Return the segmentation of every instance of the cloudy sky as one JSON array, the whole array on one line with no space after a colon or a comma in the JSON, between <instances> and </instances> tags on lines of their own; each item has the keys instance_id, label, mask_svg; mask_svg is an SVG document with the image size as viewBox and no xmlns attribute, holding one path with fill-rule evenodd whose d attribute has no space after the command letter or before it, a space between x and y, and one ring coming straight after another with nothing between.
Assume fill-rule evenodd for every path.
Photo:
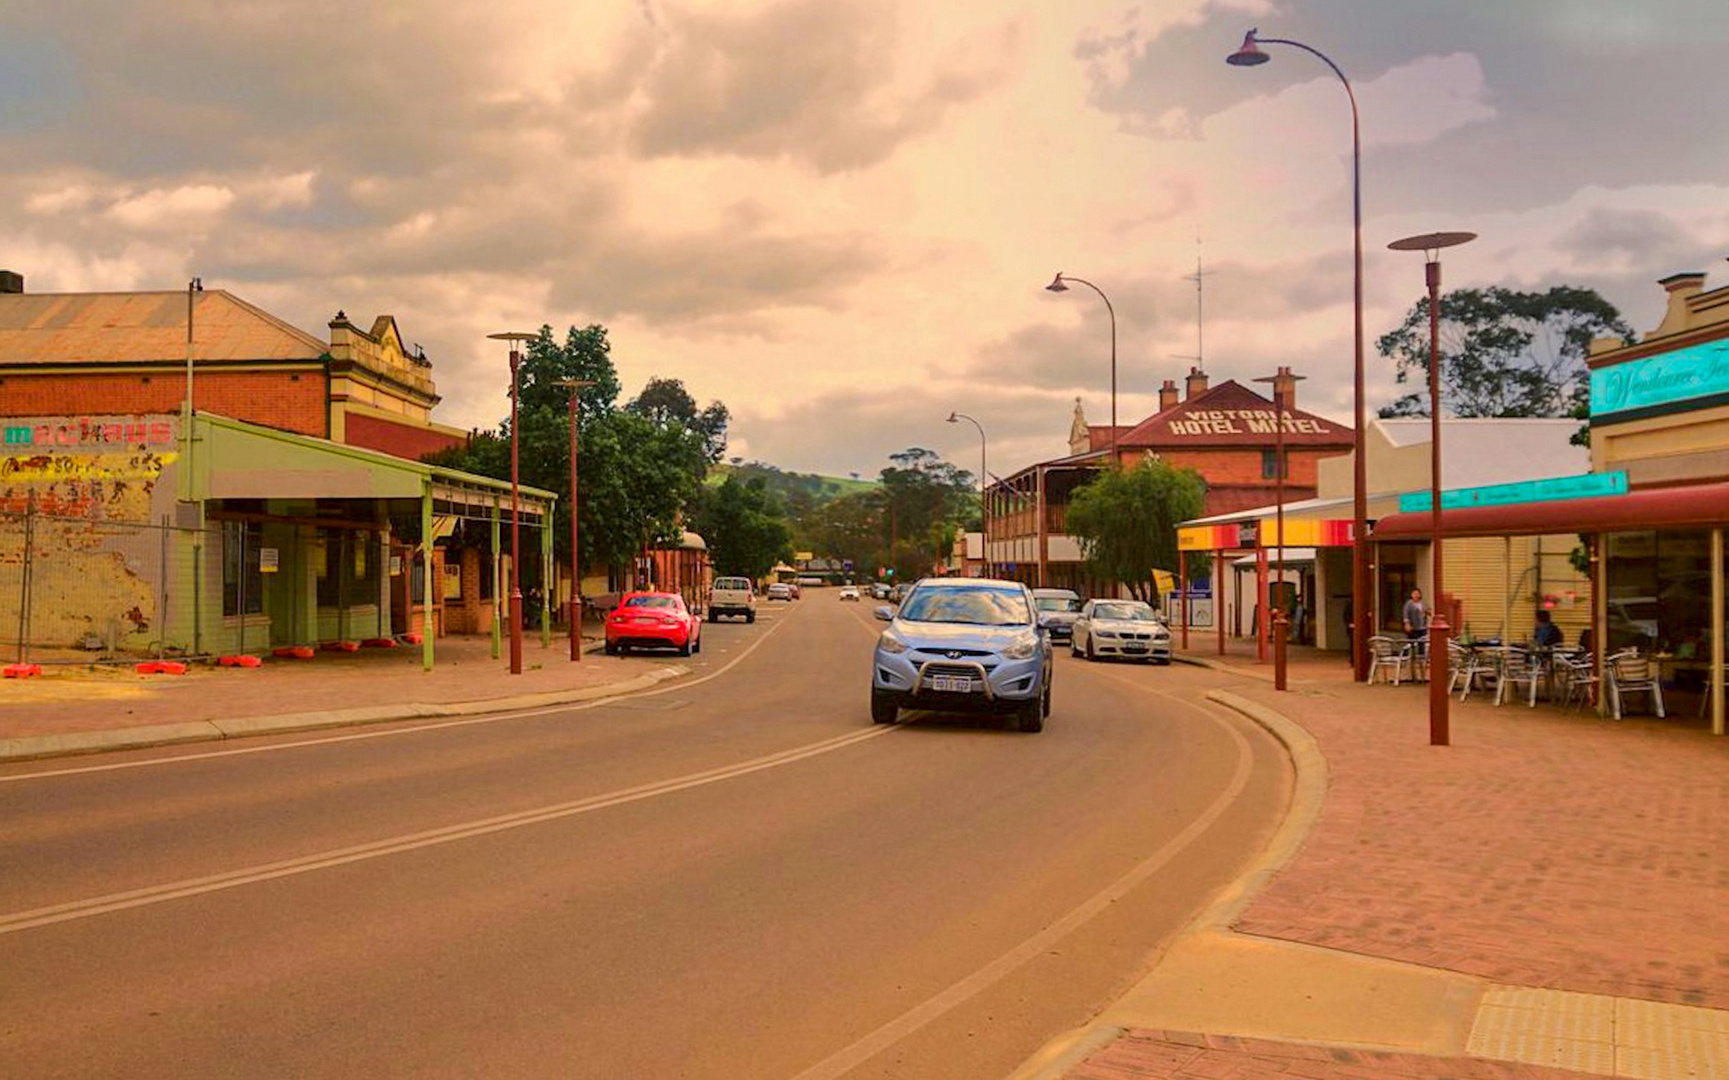
<instances>
[{"instance_id":1,"label":"cloudy sky","mask_svg":"<svg viewBox=\"0 0 1729 1080\"><path fill-rule=\"evenodd\" d=\"M1096 423L1109 417L1109 324L1094 293L1042 291L1056 270L1093 280L1113 298L1119 327L1119 418L1129 423L1150 412L1160 380L1184 375L1197 349L1194 271L1198 236L1206 262L1205 367L1214 378L1252 379L1286 363L1305 375L1300 404L1349 420L1351 352L1349 110L1338 81L1308 54L1269 45L1272 63L1243 70L1222 63L1249 27L1321 48L1351 76L1362 111L1367 320L1371 342L1422 293L1421 257L1385 252L1386 241L1417 231L1466 229L1482 239L1447 256L1447 286L1584 284L1600 289L1643 331L1661 315L1655 278L1694 268L1729 282L1729 145L1715 116L1729 93L1729 14L1721 0L972 0L513 0L435 5L344 0L159 0L153 3L0 1L0 266L25 273L30 291L181 288L194 273L318 334L339 307L362 323L386 312L432 357L445 423L490 426L502 410L504 361L487 332L597 322L608 326L627 391L654 375L682 378L701 400L721 398L735 413L731 453L801 470L874 474L898 448L926 445L974 467L976 432L942 422L952 408L977 416L990 433L993 473L1061 453L1076 396ZM1372 402L1396 397L1390 363L1370 356Z\"/></svg>"}]
</instances>

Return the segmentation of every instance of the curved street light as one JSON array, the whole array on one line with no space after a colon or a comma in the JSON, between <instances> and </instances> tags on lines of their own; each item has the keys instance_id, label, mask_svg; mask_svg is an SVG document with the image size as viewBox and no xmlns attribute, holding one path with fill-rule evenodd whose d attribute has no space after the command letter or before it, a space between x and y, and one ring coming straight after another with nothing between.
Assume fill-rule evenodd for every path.
<instances>
[{"instance_id":1,"label":"curved street light","mask_svg":"<svg viewBox=\"0 0 1729 1080\"><path fill-rule=\"evenodd\" d=\"M981 424L971 416L952 411L945 421L952 424L964 420L972 423L979 433L981 444L980 492L981 498L981 545L984 564L983 577L990 577L992 564L990 557L989 544L987 481L987 445L985 432Z\"/></svg>"},{"instance_id":2,"label":"curved street light","mask_svg":"<svg viewBox=\"0 0 1729 1080\"><path fill-rule=\"evenodd\" d=\"M1243 67L1259 66L1271 59L1259 46L1269 44L1297 47L1319 59L1336 75L1344 88L1351 106L1353 167L1352 172L1354 253L1354 477L1352 554L1353 570L1353 620L1352 645L1354 677L1359 682L1367 679L1369 608L1369 586L1367 542L1367 481L1365 451L1365 429L1366 425L1364 367L1362 218L1360 173L1361 155L1358 107L1350 81L1336 63L1315 48L1291 39L1258 39L1258 29L1250 29L1238 50L1225 58L1229 65Z\"/></svg>"},{"instance_id":3,"label":"curved street light","mask_svg":"<svg viewBox=\"0 0 1729 1080\"><path fill-rule=\"evenodd\" d=\"M1114 308L1105 292L1090 281L1058 272L1049 285L1045 286L1046 290L1059 293L1068 291L1067 281L1087 286L1099 295L1104 302L1110 317L1111 337L1110 370L1110 383L1111 407L1110 412L1112 463L1113 467L1118 464L1117 449L1117 336Z\"/></svg>"}]
</instances>

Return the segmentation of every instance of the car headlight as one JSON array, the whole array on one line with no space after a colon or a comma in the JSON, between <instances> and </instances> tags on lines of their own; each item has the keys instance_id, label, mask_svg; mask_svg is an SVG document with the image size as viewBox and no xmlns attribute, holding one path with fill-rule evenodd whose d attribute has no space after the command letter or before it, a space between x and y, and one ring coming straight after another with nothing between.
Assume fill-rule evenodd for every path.
<instances>
[{"instance_id":1,"label":"car headlight","mask_svg":"<svg viewBox=\"0 0 1729 1080\"><path fill-rule=\"evenodd\" d=\"M1016 660L1023 660L1032 658L1036 653L1039 643L1036 635L1019 638L1002 650L1002 654L1005 659Z\"/></svg>"},{"instance_id":2,"label":"car headlight","mask_svg":"<svg viewBox=\"0 0 1729 1080\"><path fill-rule=\"evenodd\" d=\"M1106 629L1102 628L1095 631L1096 636L1103 638L1116 638L1119 636L1117 631L1112 629Z\"/></svg>"},{"instance_id":3,"label":"car headlight","mask_svg":"<svg viewBox=\"0 0 1729 1080\"><path fill-rule=\"evenodd\" d=\"M890 654L901 654L906 652L908 648L907 644L888 631L884 631L879 638L878 647L883 651Z\"/></svg>"}]
</instances>

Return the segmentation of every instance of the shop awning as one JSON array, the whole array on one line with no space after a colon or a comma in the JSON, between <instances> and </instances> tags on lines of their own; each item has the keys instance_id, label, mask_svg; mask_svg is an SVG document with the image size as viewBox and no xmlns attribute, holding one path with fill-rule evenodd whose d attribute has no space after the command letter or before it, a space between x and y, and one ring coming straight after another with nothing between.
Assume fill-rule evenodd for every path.
<instances>
[{"instance_id":1,"label":"shop awning","mask_svg":"<svg viewBox=\"0 0 1729 1080\"><path fill-rule=\"evenodd\" d=\"M1441 516L1445 537L1488 537L1574 533L1588 534L1682 528L1699 528L1729 524L1729 482L1679 487L1637 490L1622 495L1445 510ZM1391 514L1374 523L1370 538L1377 541L1427 540L1430 535L1431 513L1423 511Z\"/></svg>"}]
</instances>

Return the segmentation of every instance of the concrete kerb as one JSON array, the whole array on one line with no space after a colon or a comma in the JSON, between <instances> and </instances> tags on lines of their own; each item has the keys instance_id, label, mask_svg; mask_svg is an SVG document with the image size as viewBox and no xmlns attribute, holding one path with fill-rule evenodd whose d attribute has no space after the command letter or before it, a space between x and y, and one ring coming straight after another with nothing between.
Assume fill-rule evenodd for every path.
<instances>
[{"instance_id":1,"label":"concrete kerb","mask_svg":"<svg viewBox=\"0 0 1729 1080\"><path fill-rule=\"evenodd\" d=\"M624 681L568 691L556 691L455 703L416 703L154 725L117 729L0 739L0 762L18 761L237 738L248 736L441 717L463 717L586 702L637 692L690 672L684 665L668 665Z\"/></svg>"},{"instance_id":2,"label":"concrete kerb","mask_svg":"<svg viewBox=\"0 0 1729 1080\"><path fill-rule=\"evenodd\" d=\"M1229 673L1272 683L1274 678L1270 670L1264 671L1239 665L1235 665L1192 654L1173 653L1172 658L1175 662Z\"/></svg>"},{"instance_id":3,"label":"concrete kerb","mask_svg":"<svg viewBox=\"0 0 1729 1080\"><path fill-rule=\"evenodd\" d=\"M1280 827L1253 863L1221 890L1205 908L1171 939L1171 946L1187 937L1210 931L1229 932L1230 927L1264 885L1298 853L1320 817L1328 785L1328 772L1324 756L1311 733L1277 711L1227 691L1208 691L1206 698L1238 713L1269 732L1285 749L1296 777L1290 804ZM1114 1023L1102 1023L1087 1026L1053 1041L1009 1076L1006 1080L1059 1080L1093 1053L1112 1043L1129 1029ZM1175 654L1174 659L1197 666L1242 673L1242 668Z\"/></svg>"}]
</instances>

